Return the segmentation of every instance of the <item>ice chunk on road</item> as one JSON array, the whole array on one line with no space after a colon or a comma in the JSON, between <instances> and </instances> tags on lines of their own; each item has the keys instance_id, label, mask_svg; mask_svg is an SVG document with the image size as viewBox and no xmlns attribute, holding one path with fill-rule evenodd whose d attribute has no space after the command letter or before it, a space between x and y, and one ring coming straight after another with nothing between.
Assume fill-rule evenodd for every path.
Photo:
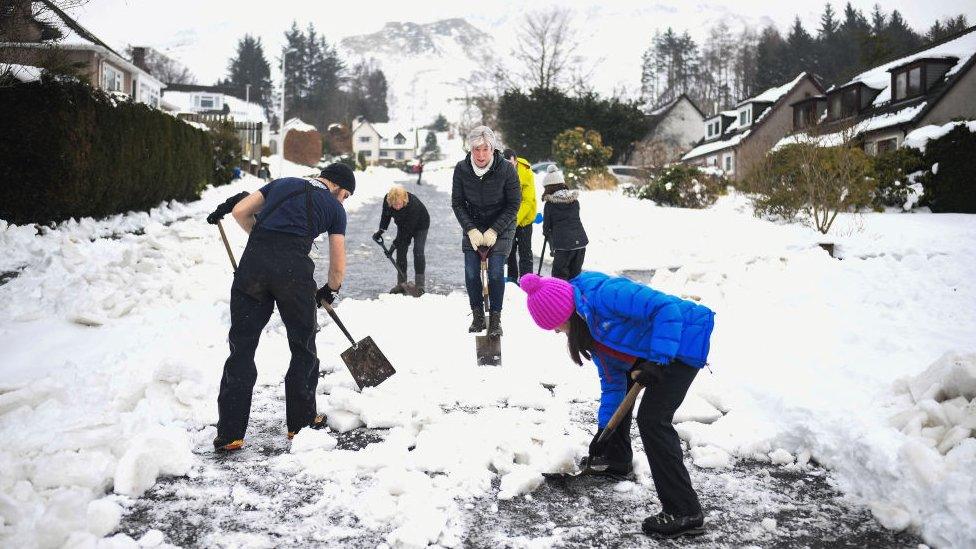
<instances>
[{"instance_id":1,"label":"ice chunk on road","mask_svg":"<svg viewBox=\"0 0 976 549\"><path fill-rule=\"evenodd\" d=\"M295 436L292 441L290 452L295 453L306 452L314 450L331 450L335 448L337 444L337 440L324 429L316 429L306 428L298 432Z\"/></svg>"},{"instance_id":2,"label":"ice chunk on road","mask_svg":"<svg viewBox=\"0 0 976 549\"><path fill-rule=\"evenodd\" d=\"M498 499L504 500L508 500L520 495L525 494L534 490L543 483L543 477L540 472L528 467L519 467L502 477Z\"/></svg>"}]
</instances>

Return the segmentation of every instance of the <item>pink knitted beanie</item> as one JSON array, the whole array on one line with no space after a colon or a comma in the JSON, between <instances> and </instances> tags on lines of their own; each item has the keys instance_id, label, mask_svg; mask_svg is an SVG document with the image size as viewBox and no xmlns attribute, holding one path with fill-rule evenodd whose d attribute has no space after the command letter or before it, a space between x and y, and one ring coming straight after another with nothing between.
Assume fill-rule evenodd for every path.
<instances>
[{"instance_id":1,"label":"pink knitted beanie","mask_svg":"<svg viewBox=\"0 0 976 549\"><path fill-rule=\"evenodd\" d=\"M574 294L573 286L567 281L551 277L541 277L531 273L522 276L519 282L521 289L527 293L527 304L530 314L537 325L546 330L552 330L569 320L575 309Z\"/></svg>"}]
</instances>

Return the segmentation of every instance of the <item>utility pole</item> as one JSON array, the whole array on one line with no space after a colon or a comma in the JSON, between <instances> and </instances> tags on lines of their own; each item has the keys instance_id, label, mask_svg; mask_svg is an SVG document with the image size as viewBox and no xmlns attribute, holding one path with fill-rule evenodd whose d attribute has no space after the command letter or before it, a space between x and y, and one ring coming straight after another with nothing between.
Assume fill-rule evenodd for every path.
<instances>
[{"instance_id":1,"label":"utility pole","mask_svg":"<svg viewBox=\"0 0 976 549\"><path fill-rule=\"evenodd\" d=\"M284 144L285 106L286 84L287 75L286 70L286 64L287 54L297 51L293 49L283 50L282 59L282 76L281 99L281 115L279 123L279 144L280 148L279 155L279 167L277 177L283 177L282 173L284 158Z\"/></svg>"},{"instance_id":2,"label":"utility pole","mask_svg":"<svg viewBox=\"0 0 976 549\"><path fill-rule=\"evenodd\" d=\"M246 92L246 100L245 98L246 103L249 103L249 90L251 86L251 84L245 84Z\"/></svg>"}]
</instances>

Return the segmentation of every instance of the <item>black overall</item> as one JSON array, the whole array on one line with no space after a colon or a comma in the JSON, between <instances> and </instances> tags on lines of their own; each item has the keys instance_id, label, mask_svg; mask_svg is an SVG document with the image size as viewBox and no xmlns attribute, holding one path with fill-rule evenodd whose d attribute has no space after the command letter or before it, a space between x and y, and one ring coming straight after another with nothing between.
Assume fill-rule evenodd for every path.
<instances>
[{"instance_id":1,"label":"black overall","mask_svg":"<svg viewBox=\"0 0 976 549\"><path fill-rule=\"evenodd\" d=\"M316 355L315 338L317 330L315 297L314 265L309 255L314 236L301 236L262 229L259 220L252 229L231 289L231 327L228 336L230 355L225 363L218 399L218 436L226 440L243 439L249 418L253 388L257 375L254 357L260 336L276 304L285 326L292 360L285 377L286 419L288 431L295 432L311 423L316 415L315 393L319 374L319 362ZM304 194L309 231L313 232L312 215L312 185L307 183L305 189L291 193L270 207L262 219L266 219L283 203Z\"/></svg>"}]
</instances>

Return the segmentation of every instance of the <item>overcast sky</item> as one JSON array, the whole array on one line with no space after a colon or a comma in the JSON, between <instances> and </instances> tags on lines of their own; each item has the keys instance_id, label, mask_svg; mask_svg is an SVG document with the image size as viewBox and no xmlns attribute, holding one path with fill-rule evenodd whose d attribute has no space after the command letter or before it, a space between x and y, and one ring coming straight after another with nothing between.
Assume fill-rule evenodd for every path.
<instances>
[{"instance_id":1,"label":"overcast sky","mask_svg":"<svg viewBox=\"0 0 976 549\"><path fill-rule=\"evenodd\" d=\"M121 48L128 44L152 46L167 52L190 68L200 83L210 83L226 74L227 59L234 53L237 40L246 33L261 37L273 66L283 43L283 34L293 20L304 26L311 22L333 43L346 36L375 32L387 21L411 21L421 23L452 17L462 17L495 37L498 53L508 52L527 3L504 0L493 2L465 2L454 0L435 0L412 3L370 1L228 0L92 0L71 12L80 22L109 44ZM709 27L724 18L733 26L774 24L784 33L797 14L809 31L814 32L824 3L757 0L724 1L672 1L606 0L602 1L532 2L533 10L557 4L572 9L585 42L584 52L592 59L600 59L605 66L601 78L619 78L618 82L601 82L599 88L636 85L640 58L655 29L671 26L701 39ZM976 0L930 0L883 2L885 12L897 8L914 28L923 33L936 18L965 13L972 24L976 23ZM852 3L868 15L877 0L859 0ZM845 4L833 1L834 9L841 15Z\"/></svg>"}]
</instances>

